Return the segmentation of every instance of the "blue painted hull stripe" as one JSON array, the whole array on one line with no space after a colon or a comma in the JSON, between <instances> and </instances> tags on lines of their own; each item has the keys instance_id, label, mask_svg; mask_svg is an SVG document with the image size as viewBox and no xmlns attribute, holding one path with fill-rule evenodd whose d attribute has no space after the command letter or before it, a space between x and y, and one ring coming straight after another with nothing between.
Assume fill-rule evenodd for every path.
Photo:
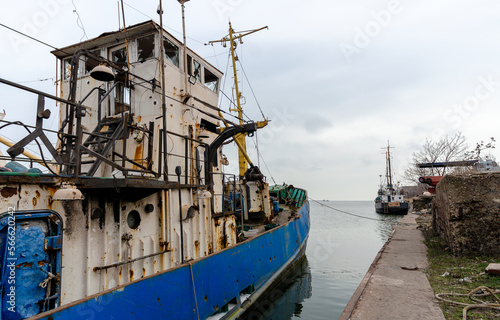
<instances>
[{"instance_id":1,"label":"blue painted hull stripe","mask_svg":"<svg viewBox=\"0 0 500 320\"><path fill-rule=\"evenodd\" d=\"M69 320L82 319L142 319L147 318L170 319L206 319L239 295L244 290L252 284L259 295L281 269L295 259L307 240L310 224L309 205L307 201L299 210L300 217L251 239L211 255L171 269L134 281L130 283L65 305L34 317L33 319L65 319Z\"/></svg>"},{"instance_id":2,"label":"blue painted hull stripe","mask_svg":"<svg viewBox=\"0 0 500 320\"><path fill-rule=\"evenodd\" d=\"M226 320L236 319L240 316L247 311L248 307L249 307L258 300L260 296L266 292L266 291L272 284L280 275L282 273L294 262L298 259L305 253L305 249L307 242L307 238L301 245L299 249L294 256L290 258L288 262L284 265L263 285L256 291L251 295L245 303L231 311L225 316L221 320Z\"/></svg>"}]
</instances>

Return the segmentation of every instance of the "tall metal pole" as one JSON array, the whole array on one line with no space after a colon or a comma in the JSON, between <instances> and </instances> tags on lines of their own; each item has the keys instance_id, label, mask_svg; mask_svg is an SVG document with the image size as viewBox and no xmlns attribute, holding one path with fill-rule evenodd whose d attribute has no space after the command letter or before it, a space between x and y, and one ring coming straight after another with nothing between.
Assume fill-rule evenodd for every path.
<instances>
[{"instance_id":1,"label":"tall metal pole","mask_svg":"<svg viewBox=\"0 0 500 320\"><path fill-rule=\"evenodd\" d=\"M387 185L392 188L392 172L390 158L390 144L388 140L388 144L386 154L386 177Z\"/></svg>"},{"instance_id":2,"label":"tall metal pole","mask_svg":"<svg viewBox=\"0 0 500 320\"><path fill-rule=\"evenodd\" d=\"M239 34L235 36L235 33L229 21L229 35L220 40L210 41L209 44L218 43L218 42L223 43L224 47L227 41L229 41L233 68L233 73L236 97L235 97L237 109L230 109L230 111L237 111L240 125L244 124L243 117L243 112L241 104L241 95L239 88L236 65L238 58L236 54L236 41L242 39L243 37L267 28L268 27L264 27ZM251 163L246 152L246 134L239 134L234 136L234 140L238 147L239 159L239 175L242 179L248 168L248 164ZM267 119L263 122L257 122L257 128L261 128L268 124ZM219 111L219 115L222 116L222 115Z\"/></svg>"},{"instance_id":3,"label":"tall metal pole","mask_svg":"<svg viewBox=\"0 0 500 320\"><path fill-rule=\"evenodd\" d=\"M388 174L389 184L392 188L392 174L391 165L390 154L390 150L388 146L387 156L388 166Z\"/></svg>"},{"instance_id":4,"label":"tall metal pole","mask_svg":"<svg viewBox=\"0 0 500 320\"><path fill-rule=\"evenodd\" d=\"M185 2L190 1L188 0L179 0L177 1L181 4L182 14L182 21L183 35L183 39L184 55L183 53L184 67L185 80L184 91L185 89L184 95L187 96L189 95L188 88L188 78L189 76L188 71L187 50L186 30L185 27L185 5L184 7Z\"/></svg>"},{"instance_id":5,"label":"tall metal pole","mask_svg":"<svg viewBox=\"0 0 500 320\"><path fill-rule=\"evenodd\" d=\"M240 99L241 98L241 94L239 90L238 78L237 77L236 61L237 59L235 51L236 51L236 43L233 38L234 30L233 31L230 21L229 23L229 36L231 49L231 53L233 68L233 72L235 89L237 108L238 116L240 125L244 124L243 123L243 112ZM238 141L238 144L241 148L238 149L239 157L239 175L242 179L248 168L248 162L242 150L246 150L246 134L239 134L234 137L235 141Z\"/></svg>"},{"instance_id":6,"label":"tall metal pole","mask_svg":"<svg viewBox=\"0 0 500 320\"><path fill-rule=\"evenodd\" d=\"M164 171L163 173L164 181L168 181L167 146L167 123L166 108L165 87L166 83L165 82L165 77L164 54L164 43L163 45L164 40L163 35L163 24L162 17L163 15L162 0L159 0L159 8L158 13L160 17L160 45L161 51L160 49L161 78L162 112L163 132L162 137L164 158L163 159L164 166L163 164Z\"/></svg>"}]
</instances>

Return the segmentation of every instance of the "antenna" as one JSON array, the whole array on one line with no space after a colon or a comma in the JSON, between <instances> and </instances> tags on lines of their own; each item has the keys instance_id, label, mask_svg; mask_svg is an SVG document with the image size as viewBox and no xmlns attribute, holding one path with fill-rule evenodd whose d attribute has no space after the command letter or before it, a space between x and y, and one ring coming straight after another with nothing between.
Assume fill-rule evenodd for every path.
<instances>
[{"instance_id":1,"label":"antenna","mask_svg":"<svg viewBox=\"0 0 500 320\"><path fill-rule=\"evenodd\" d=\"M160 21L160 34L159 32L160 40L160 47L161 81L161 87L162 109L162 125L163 127L162 138L164 157L163 161L164 163L164 180L168 182L168 162L167 155L168 157L167 146L167 130L166 109L165 86L165 76L164 53L164 49L163 26L163 13L162 0L159 0L159 5L157 11L159 15Z\"/></svg>"},{"instance_id":2,"label":"antenna","mask_svg":"<svg viewBox=\"0 0 500 320\"><path fill-rule=\"evenodd\" d=\"M184 91L185 89L184 95L185 97L189 97L188 88L188 76L189 78L188 71L187 50L187 41L186 37L185 20L185 2L191 1L189 0L179 0L177 1L181 4L182 14L182 18L183 38L183 43L184 51L183 49L184 55L184 66L185 82ZM188 99L184 99L185 102Z\"/></svg>"},{"instance_id":3,"label":"antenna","mask_svg":"<svg viewBox=\"0 0 500 320\"><path fill-rule=\"evenodd\" d=\"M390 149L395 147L390 147L390 144L388 139L388 143L387 147L383 147L382 149L387 149L386 154L386 179L387 185L391 190L393 187L392 183L392 179L391 162Z\"/></svg>"},{"instance_id":4,"label":"antenna","mask_svg":"<svg viewBox=\"0 0 500 320\"><path fill-rule=\"evenodd\" d=\"M118 30L122 29L121 28L121 24L120 11L120 4L119 0L117 0L117 4L118 16Z\"/></svg>"},{"instance_id":5,"label":"antenna","mask_svg":"<svg viewBox=\"0 0 500 320\"><path fill-rule=\"evenodd\" d=\"M229 24L229 34L220 40L211 41L207 44L213 45L215 43L221 43L225 47L227 42L229 43L233 67L233 71L236 101L237 109L229 109L238 113L239 124L243 126L243 110L241 106L241 98L242 94L239 90L236 63L238 59L236 53L237 41L241 44L243 43L242 38L251 34L268 28L267 26L257 29L241 32L235 32L230 21ZM243 177L248 168L248 164L251 163L246 152L246 134L239 134L234 137L234 142L238 145L239 153L239 171L240 177ZM268 124L268 120L265 120L257 123L257 128L263 128Z\"/></svg>"}]
</instances>

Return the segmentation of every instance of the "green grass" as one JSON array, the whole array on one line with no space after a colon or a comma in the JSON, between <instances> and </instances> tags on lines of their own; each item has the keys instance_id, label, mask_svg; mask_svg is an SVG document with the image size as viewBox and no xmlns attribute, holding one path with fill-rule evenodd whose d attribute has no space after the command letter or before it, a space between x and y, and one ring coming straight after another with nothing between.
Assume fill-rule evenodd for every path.
<instances>
[{"instance_id":1,"label":"green grass","mask_svg":"<svg viewBox=\"0 0 500 320\"><path fill-rule=\"evenodd\" d=\"M441 238L435 237L429 237L426 242L428 249L429 268L426 272L427 276L435 294L442 293L454 293L467 294L472 290L480 286L485 286L491 289L500 290L500 277L490 275L485 272L485 268L491 263L500 263L500 257L454 257L451 253L445 242ZM500 310L484 309L474 309L469 311L467 319L500 319ZM454 319L462 319L463 306L458 306L445 302L439 302L440 305L447 320ZM471 304L477 303L466 297L449 296L444 298L449 300ZM484 301L494 302L494 298L480 298Z\"/></svg>"}]
</instances>

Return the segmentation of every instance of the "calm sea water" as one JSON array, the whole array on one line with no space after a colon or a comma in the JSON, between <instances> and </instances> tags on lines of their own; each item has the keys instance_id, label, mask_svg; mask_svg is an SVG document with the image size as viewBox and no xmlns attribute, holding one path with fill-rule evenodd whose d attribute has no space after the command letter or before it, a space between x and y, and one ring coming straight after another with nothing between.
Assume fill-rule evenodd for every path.
<instances>
[{"instance_id":1,"label":"calm sea water","mask_svg":"<svg viewBox=\"0 0 500 320\"><path fill-rule=\"evenodd\" d=\"M311 201L311 226L305 259L292 272L289 276L262 301L257 303L253 311L248 315L248 319L271 320L300 319L338 319L342 313L350 298L360 283L376 255L388 238L401 216L388 216L380 215L375 212L373 201L352 202L348 201L322 201L318 203ZM331 209L326 206L355 214L377 219L382 221L364 219L338 212Z\"/></svg>"}]
</instances>

